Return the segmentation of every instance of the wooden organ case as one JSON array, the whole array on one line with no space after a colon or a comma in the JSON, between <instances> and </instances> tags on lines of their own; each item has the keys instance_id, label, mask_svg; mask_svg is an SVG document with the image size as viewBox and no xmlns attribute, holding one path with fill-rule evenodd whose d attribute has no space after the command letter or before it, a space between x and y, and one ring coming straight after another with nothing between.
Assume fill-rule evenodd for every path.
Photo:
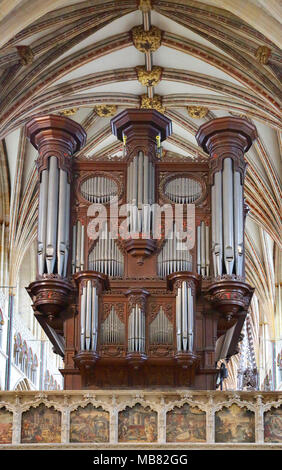
<instances>
[{"instance_id":1,"label":"wooden organ case","mask_svg":"<svg viewBox=\"0 0 282 470\"><path fill-rule=\"evenodd\" d=\"M217 360L236 354L243 324L254 289L245 282L244 253L244 224L246 212L243 196L245 169L244 155L256 137L256 128L246 120L233 117L215 119L201 126L196 137L198 144L211 156L206 159L181 159L172 161L160 157L160 143L172 133L171 121L155 110L128 109L113 118L111 124L113 133L124 143L124 157L119 161L97 161L73 158L73 154L84 146L86 136L82 127L67 117L51 116L35 117L27 126L27 134L32 144L38 149L39 201L38 230L38 277L28 288L36 317L53 343L55 352L64 357L64 389L127 388L167 388L216 389ZM182 208L185 221L190 220L187 238L179 242L179 214ZM166 210L171 221L166 235ZM97 220L100 231L97 237Z\"/></svg>"}]
</instances>

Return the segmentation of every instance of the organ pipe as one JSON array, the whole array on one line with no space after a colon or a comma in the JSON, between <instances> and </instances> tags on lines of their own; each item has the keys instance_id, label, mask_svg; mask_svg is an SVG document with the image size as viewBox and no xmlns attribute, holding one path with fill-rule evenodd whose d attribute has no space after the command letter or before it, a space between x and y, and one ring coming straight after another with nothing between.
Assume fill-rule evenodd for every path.
<instances>
[{"instance_id":1,"label":"organ pipe","mask_svg":"<svg viewBox=\"0 0 282 470\"><path fill-rule=\"evenodd\" d=\"M200 224L197 228L197 271L199 275L205 276L209 276L209 227L202 220Z\"/></svg>"},{"instance_id":2,"label":"organ pipe","mask_svg":"<svg viewBox=\"0 0 282 470\"><path fill-rule=\"evenodd\" d=\"M127 189L127 202L130 208L130 230L134 233L143 231L148 234L152 228L151 215L152 210L151 206L154 202L154 166L147 155L140 151L139 151L137 156L135 156L128 166Z\"/></svg>"},{"instance_id":3,"label":"organ pipe","mask_svg":"<svg viewBox=\"0 0 282 470\"><path fill-rule=\"evenodd\" d=\"M192 271L192 257L190 251L187 249L185 249L185 243L181 243L181 247L184 249L177 249L178 242L175 230L170 234L171 238L167 239L158 256L158 276L165 277L173 272L182 271Z\"/></svg>"},{"instance_id":4,"label":"organ pipe","mask_svg":"<svg viewBox=\"0 0 282 470\"><path fill-rule=\"evenodd\" d=\"M137 304L132 308L128 321L128 352L145 352L145 314Z\"/></svg>"},{"instance_id":5,"label":"organ pipe","mask_svg":"<svg viewBox=\"0 0 282 470\"><path fill-rule=\"evenodd\" d=\"M194 323L194 301L193 297L192 288L188 286L186 281L183 281L180 287L177 288L176 303L176 329L177 349L180 353L180 351L188 351L193 352Z\"/></svg>"},{"instance_id":6,"label":"organ pipe","mask_svg":"<svg viewBox=\"0 0 282 470\"><path fill-rule=\"evenodd\" d=\"M47 212L48 190L48 183L49 169L44 169L41 174L41 179L39 193L39 198L38 221L38 271L39 275L43 275L45 267L46 245L46 234Z\"/></svg>"},{"instance_id":7,"label":"organ pipe","mask_svg":"<svg viewBox=\"0 0 282 470\"><path fill-rule=\"evenodd\" d=\"M243 276L243 239L244 235L243 216L243 187L241 183L241 177L239 171L233 171L232 158L225 158L223 165L223 171L216 172L214 178L214 184L211 189L212 207L212 253L214 276L221 276L225 272L229 275L235 274L239 276ZM208 244L206 240L206 253L208 253Z\"/></svg>"},{"instance_id":8,"label":"organ pipe","mask_svg":"<svg viewBox=\"0 0 282 470\"><path fill-rule=\"evenodd\" d=\"M235 256L236 272L239 276L243 276L243 236L244 232L243 225L243 188L241 182L240 173L236 171L234 174L234 236Z\"/></svg>"},{"instance_id":9,"label":"organ pipe","mask_svg":"<svg viewBox=\"0 0 282 470\"><path fill-rule=\"evenodd\" d=\"M149 330L149 334L150 344L172 344L173 340L173 326L167 317L164 311L162 305L155 319L151 322Z\"/></svg>"},{"instance_id":10,"label":"organ pipe","mask_svg":"<svg viewBox=\"0 0 282 470\"><path fill-rule=\"evenodd\" d=\"M215 239L214 252L216 259L216 269L217 275L222 276L222 224L223 220L222 213L222 185L221 172L217 172L214 177L215 181L215 191L214 206L211 208L214 213L215 235Z\"/></svg>"},{"instance_id":11,"label":"organ pipe","mask_svg":"<svg viewBox=\"0 0 282 470\"><path fill-rule=\"evenodd\" d=\"M96 286L91 280L87 280L85 285L83 285L80 301L80 308L81 330L81 350L92 351L96 351L97 347L98 329L99 307L99 299Z\"/></svg>"},{"instance_id":12,"label":"organ pipe","mask_svg":"<svg viewBox=\"0 0 282 470\"><path fill-rule=\"evenodd\" d=\"M224 158L223 181L223 223L224 245L224 256L225 268L228 275L231 275L233 271L234 259L234 242L233 213L234 206L233 197L233 181L232 162L232 158Z\"/></svg>"},{"instance_id":13,"label":"organ pipe","mask_svg":"<svg viewBox=\"0 0 282 470\"><path fill-rule=\"evenodd\" d=\"M46 241L47 245L46 252L46 258L47 270L48 274L53 273L56 260L56 253L57 231L58 200L58 184L59 180L58 176L58 172L57 157L49 157L49 173L48 196L47 221L47 230Z\"/></svg>"},{"instance_id":14,"label":"organ pipe","mask_svg":"<svg viewBox=\"0 0 282 470\"><path fill-rule=\"evenodd\" d=\"M91 270L101 272L107 274L111 277L119 277L123 275L124 263L124 259L122 254L114 239L109 238L103 239L104 238L99 238L91 252L89 253L88 260L88 269Z\"/></svg>"}]
</instances>

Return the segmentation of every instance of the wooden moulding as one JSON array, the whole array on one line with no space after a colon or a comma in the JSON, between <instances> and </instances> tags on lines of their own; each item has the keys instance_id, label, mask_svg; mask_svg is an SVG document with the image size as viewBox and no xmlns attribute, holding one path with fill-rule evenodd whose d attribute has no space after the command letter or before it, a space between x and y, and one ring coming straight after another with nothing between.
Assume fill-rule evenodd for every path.
<instances>
[{"instance_id":1,"label":"wooden moulding","mask_svg":"<svg viewBox=\"0 0 282 470\"><path fill-rule=\"evenodd\" d=\"M219 312L228 319L240 316L240 313L248 310L254 290L249 284L236 280L223 279L214 283L208 288L206 297L208 301L212 303L217 310Z\"/></svg>"},{"instance_id":2,"label":"wooden moulding","mask_svg":"<svg viewBox=\"0 0 282 470\"><path fill-rule=\"evenodd\" d=\"M81 149L86 143L86 134L82 126L69 118L63 116L49 115L37 116L27 123L26 127L26 131L32 145L40 151L41 147L47 145L51 142L56 142L59 146L61 141L68 144L72 150L73 153Z\"/></svg>"},{"instance_id":3,"label":"wooden moulding","mask_svg":"<svg viewBox=\"0 0 282 470\"><path fill-rule=\"evenodd\" d=\"M55 278L45 279L35 281L31 283L27 289L28 292L33 301L33 304L36 310L44 314L50 321L54 317L60 314L60 313L70 302L73 291L73 287L71 283L65 279Z\"/></svg>"},{"instance_id":4,"label":"wooden moulding","mask_svg":"<svg viewBox=\"0 0 282 470\"><path fill-rule=\"evenodd\" d=\"M151 135L151 133L156 134L161 134L161 140L165 140L172 132L172 121L157 111L152 109L126 109L120 113L111 120L111 124L112 132L119 140L123 141L123 132L129 140L137 138L139 133Z\"/></svg>"},{"instance_id":5,"label":"wooden moulding","mask_svg":"<svg viewBox=\"0 0 282 470\"><path fill-rule=\"evenodd\" d=\"M255 126L244 118L228 116L227 117L217 118L210 121L200 126L196 135L197 144L202 147L205 152L210 154L213 157L217 157L214 153L220 145L226 144L227 142L235 147L240 144L242 152L247 152L251 146L253 141L257 138L257 131Z\"/></svg>"}]
</instances>

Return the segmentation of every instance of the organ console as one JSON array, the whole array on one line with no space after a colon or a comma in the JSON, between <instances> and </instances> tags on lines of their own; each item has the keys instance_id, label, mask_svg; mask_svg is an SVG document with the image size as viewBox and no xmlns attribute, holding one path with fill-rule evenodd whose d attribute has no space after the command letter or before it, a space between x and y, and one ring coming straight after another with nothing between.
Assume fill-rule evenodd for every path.
<instances>
[{"instance_id":1,"label":"organ console","mask_svg":"<svg viewBox=\"0 0 282 470\"><path fill-rule=\"evenodd\" d=\"M244 279L244 186L245 166L244 155L256 137L256 128L245 119L234 117L214 119L201 126L196 136L197 142L209 156L205 159L170 159L161 156L160 145L172 132L171 120L158 112L148 109L127 109L111 119L112 132L124 145L123 159L119 161L76 159L74 153L82 148L87 138L81 126L67 117L53 115L34 118L27 126L27 135L39 154L37 162L39 197L38 222L38 272L36 280L28 287L36 317L52 342L56 352L64 358L63 376L66 389L170 387L198 389L215 389L217 372L216 363L220 358L228 358L236 353L236 348L253 291ZM180 216L182 210L184 223Z\"/></svg>"}]
</instances>

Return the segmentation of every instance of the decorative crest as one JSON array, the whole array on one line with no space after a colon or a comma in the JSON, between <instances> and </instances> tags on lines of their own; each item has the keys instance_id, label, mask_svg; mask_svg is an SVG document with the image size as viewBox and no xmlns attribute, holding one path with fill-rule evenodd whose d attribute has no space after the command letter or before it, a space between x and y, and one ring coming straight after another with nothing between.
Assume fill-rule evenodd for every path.
<instances>
[{"instance_id":1,"label":"decorative crest","mask_svg":"<svg viewBox=\"0 0 282 470\"><path fill-rule=\"evenodd\" d=\"M143 27L141 24L140 26L136 26L132 28L132 37L134 45L139 51L143 53L156 51L161 45L161 37L162 33L160 29L155 26L151 26L150 31L144 31Z\"/></svg>"}]
</instances>

